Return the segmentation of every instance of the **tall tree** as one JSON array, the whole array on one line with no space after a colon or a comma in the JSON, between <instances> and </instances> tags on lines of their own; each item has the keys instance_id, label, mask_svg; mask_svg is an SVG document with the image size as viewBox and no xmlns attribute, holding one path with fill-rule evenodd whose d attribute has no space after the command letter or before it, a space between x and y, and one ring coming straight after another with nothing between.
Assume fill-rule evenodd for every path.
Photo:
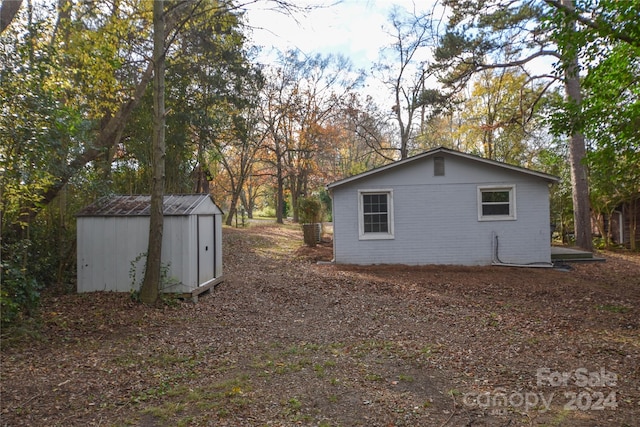
<instances>
[{"instance_id":1,"label":"tall tree","mask_svg":"<svg viewBox=\"0 0 640 427\"><path fill-rule=\"evenodd\" d=\"M640 137L638 122L640 115L640 21L638 17L640 1L634 0L623 2L609 0L587 1L547 0L546 3L559 12L549 16L555 29L554 38L563 51L572 51L581 61L582 102L573 108L566 108L564 115L560 116L561 123L569 123L592 142L587 156L592 172L591 176L595 211L610 209L615 202L628 202L633 206L640 190L636 168L629 165L637 165L640 160Z\"/></svg>"},{"instance_id":2,"label":"tall tree","mask_svg":"<svg viewBox=\"0 0 640 427\"><path fill-rule=\"evenodd\" d=\"M165 178L165 77L165 62L166 58L165 45L165 23L164 0L154 0L153 5L153 95L154 107L153 111L152 166L153 176L152 183L149 232L147 258L144 278L140 291L140 300L147 304L154 304L158 297L161 275L161 263L163 228L163 205Z\"/></svg>"},{"instance_id":3,"label":"tall tree","mask_svg":"<svg viewBox=\"0 0 640 427\"><path fill-rule=\"evenodd\" d=\"M210 181L224 151L217 145L228 146L230 130L239 128L234 125L241 123L257 100L256 93L262 83L260 71L252 62L253 51L246 47L241 16L221 3L210 0L200 0L198 10L182 27L181 31L172 38L172 44L167 53L166 87L167 130L166 159L166 191L174 193L194 192L208 194ZM150 147L152 100L151 91L147 90L141 104L132 117L132 125L127 127L122 139L122 158L117 159L118 168L113 178L127 190L131 179L145 192L149 192L150 172ZM233 137L234 144L239 139Z\"/></svg>"},{"instance_id":4,"label":"tall tree","mask_svg":"<svg viewBox=\"0 0 640 427\"><path fill-rule=\"evenodd\" d=\"M530 79L547 78L560 79L564 84L567 101L564 108L579 112L582 99L579 74L578 47L575 42L576 20L572 15L564 15L564 19L555 25L549 26L545 16L560 13L533 0L511 1L499 0L471 2L459 0L448 0L444 2L452 11L447 33L444 35L435 56L448 72L444 81L452 85L465 84L474 73L485 69L518 67L522 68L544 57L554 58L558 65L558 74L531 75ZM572 120L564 130L569 137L569 146L574 208L574 219L577 245L588 250L592 249L589 200L586 165L584 160L586 152L584 137L578 125L580 121ZM573 9L573 0L562 0L562 5L569 10Z\"/></svg>"},{"instance_id":5,"label":"tall tree","mask_svg":"<svg viewBox=\"0 0 640 427\"><path fill-rule=\"evenodd\" d=\"M55 96L59 111L70 112L76 123L53 121L52 125L42 129L50 133L60 130L61 124L68 125L74 131L82 130L87 133L84 138L70 138L50 146L48 164L52 179L37 190L32 203L23 207L32 220L40 209L52 202L71 180L78 176L87 166L95 165L112 154L120 142L127 122L140 102L153 75L153 64L140 55L150 47L148 27L149 18L145 2L126 4L115 2L108 7L86 2L76 3L61 0L57 8L38 5L30 9L41 6L45 17L40 19L40 14L30 14L41 21L27 23L28 31L39 33L26 38L24 29L14 24L15 32L10 35L20 43L31 44L33 53L26 60L32 63L39 63L37 67L16 66L22 75L42 68L41 63L47 63L46 74L32 77L42 79L42 89ZM167 37L175 34L194 11L195 0L174 3L168 12L166 29Z\"/></svg>"},{"instance_id":6,"label":"tall tree","mask_svg":"<svg viewBox=\"0 0 640 427\"><path fill-rule=\"evenodd\" d=\"M320 170L325 172L326 181L330 181L340 179L360 173L393 161L396 157L397 151L392 142L395 137L396 129L391 127L386 119L387 113L381 111L374 101L369 97L362 99L355 93L346 99L336 114L332 115L326 128L328 132L332 132L330 151L326 153L327 158Z\"/></svg>"},{"instance_id":7,"label":"tall tree","mask_svg":"<svg viewBox=\"0 0 640 427\"><path fill-rule=\"evenodd\" d=\"M246 184L254 170L254 164L258 159L258 155L264 148L264 135L257 130L254 118L248 111L248 117L236 116L234 120L235 124L229 131L221 134L219 139L215 145L219 155L219 162L225 173L227 191L231 197L229 208L227 215L226 224L231 225L234 217L237 213L237 207Z\"/></svg>"},{"instance_id":8,"label":"tall tree","mask_svg":"<svg viewBox=\"0 0 640 427\"><path fill-rule=\"evenodd\" d=\"M569 151L569 159L571 174L576 244L580 247L590 251L593 247L591 232L591 221L589 191L586 163L586 148L584 135L580 127L580 118L572 114L572 119L569 123L570 134ZM582 107L582 95L580 75L580 66L578 58L578 47L575 42L570 41L564 44L560 42L561 60L563 65L565 90L567 97L568 109L575 111L580 111ZM576 31L576 20L567 14L565 33L569 35L566 40L572 40ZM562 0L562 4L569 9L574 9L573 0Z\"/></svg>"},{"instance_id":9,"label":"tall tree","mask_svg":"<svg viewBox=\"0 0 640 427\"><path fill-rule=\"evenodd\" d=\"M392 115L398 127L399 139L397 150L401 159L408 157L411 151L411 143L423 123L416 123L420 118L424 122L426 109L433 108L438 108L441 100L436 91L427 87L428 79L434 74L427 61L428 48L433 47L435 40L431 16L427 14L421 15L410 15L401 8L394 7L389 16L392 27L391 32L394 42L389 48L383 50L381 61L375 68L393 96Z\"/></svg>"},{"instance_id":10,"label":"tall tree","mask_svg":"<svg viewBox=\"0 0 640 427\"><path fill-rule=\"evenodd\" d=\"M287 184L291 194L294 220L297 220L297 198L307 192L310 174L316 167L314 158L326 141L323 137L323 128L329 119L339 108L342 102L360 82L360 74L351 72L351 67L346 59L338 56L326 56L318 55L306 57L295 51L289 51L280 59L280 64L268 73L263 105L262 119L268 136L267 140L277 184L277 221L282 221L285 186Z\"/></svg>"},{"instance_id":11,"label":"tall tree","mask_svg":"<svg viewBox=\"0 0 640 427\"><path fill-rule=\"evenodd\" d=\"M478 73L478 78L473 84L471 95L461 106L461 122L457 128L465 151L472 152L491 159L523 166L529 157L529 144L531 137L538 128L542 127L542 121L537 111L541 104L539 100L544 88L532 83L527 84L527 75L516 70L499 69L497 70L485 70Z\"/></svg>"}]
</instances>

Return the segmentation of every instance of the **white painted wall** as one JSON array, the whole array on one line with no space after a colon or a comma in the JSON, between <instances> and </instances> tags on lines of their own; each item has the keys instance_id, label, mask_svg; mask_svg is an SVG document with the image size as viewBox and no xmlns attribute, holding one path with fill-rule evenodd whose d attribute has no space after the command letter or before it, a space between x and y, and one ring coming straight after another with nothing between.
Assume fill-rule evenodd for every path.
<instances>
[{"instance_id":1,"label":"white painted wall","mask_svg":"<svg viewBox=\"0 0 640 427\"><path fill-rule=\"evenodd\" d=\"M546 181L529 175L464 158L443 154L445 158L445 176L433 176L433 157L428 157L338 186L333 189L334 253L336 262L356 264L404 264L413 265L436 264L487 265L492 262L492 234L499 237L499 255L502 262L522 264L550 261L549 210L548 185ZM391 240L358 240L358 191L377 188L393 188L395 238ZM486 184L493 185L516 184L516 197L517 219L508 221L478 221L477 186Z\"/></svg>"},{"instance_id":2,"label":"white painted wall","mask_svg":"<svg viewBox=\"0 0 640 427\"><path fill-rule=\"evenodd\" d=\"M107 291L126 292L138 289L143 279L145 258L139 256L147 252L149 225L149 217L141 216L121 217L107 216L103 217L82 216L77 218L77 292ZM162 264L167 267L167 280L171 286L161 291L175 293L188 293L212 279L222 277L222 214L211 215L211 209L204 209L196 209L214 220L209 229L215 235L204 238L210 246L209 250L211 266L201 268L212 276L208 278L202 277L203 283L199 283L198 270L198 215L164 216ZM138 259L132 273L132 263Z\"/></svg>"}]
</instances>

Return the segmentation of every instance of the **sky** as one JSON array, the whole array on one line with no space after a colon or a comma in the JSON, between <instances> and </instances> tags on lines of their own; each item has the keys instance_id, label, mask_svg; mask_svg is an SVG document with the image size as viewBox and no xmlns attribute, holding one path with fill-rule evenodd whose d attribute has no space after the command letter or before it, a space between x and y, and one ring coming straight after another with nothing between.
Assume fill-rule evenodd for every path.
<instances>
[{"instance_id":1,"label":"sky","mask_svg":"<svg viewBox=\"0 0 640 427\"><path fill-rule=\"evenodd\" d=\"M250 5L246 14L250 26L254 28L252 37L254 44L263 46L266 54L274 47L282 51L288 48L297 48L304 53L343 54L350 59L355 68L369 71L372 65L378 58L380 48L391 45L392 40L384 28L389 28L388 16L394 5L412 11L414 7L414 0L344 0L339 2L328 0L318 0L314 2L296 0L294 4L322 4L330 6L315 9L304 14L298 12L294 18L269 9L273 7L267 2L260 2ZM427 3L418 0L417 3Z\"/></svg>"},{"instance_id":2,"label":"sky","mask_svg":"<svg viewBox=\"0 0 640 427\"><path fill-rule=\"evenodd\" d=\"M369 73L364 92L385 103L390 95L381 83L369 74L373 65L379 60L381 48L391 46L395 39L387 33L390 28L389 15L394 7L399 7L411 13L415 10L418 14L432 11L433 0L288 0L297 5L324 5L307 12L289 16L275 10L273 2L269 0L258 0L249 3L246 16L249 26L253 28L252 43L263 47L263 55L258 58L258 62L268 64L276 59L275 50L284 51L290 48L296 48L307 54L342 54L349 58L355 70L362 70ZM551 59L543 58L529 65L537 75L548 71L552 68ZM430 86L437 87L437 83L432 79Z\"/></svg>"},{"instance_id":3,"label":"sky","mask_svg":"<svg viewBox=\"0 0 640 427\"><path fill-rule=\"evenodd\" d=\"M245 16L253 33L251 38L253 44L262 47L263 53L257 59L258 63L269 64L277 59L277 51L284 51L291 48L297 49L306 54L341 54L349 59L354 71L361 70L365 72L367 77L359 91L364 96L371 96L376 104L383 107L388 105L391 94L382 81L371 74L372 67L378 62L381 48L390 46L394 41L387 31L391 26L388 17L395 6L413 12L416 3L426 6L432 2L423 0L290 0L297 5L324 5L304 13L296 13L293 17L274 10L273 5L269 0L260 0L249 5Z\"/></svg>"}]
</instances>

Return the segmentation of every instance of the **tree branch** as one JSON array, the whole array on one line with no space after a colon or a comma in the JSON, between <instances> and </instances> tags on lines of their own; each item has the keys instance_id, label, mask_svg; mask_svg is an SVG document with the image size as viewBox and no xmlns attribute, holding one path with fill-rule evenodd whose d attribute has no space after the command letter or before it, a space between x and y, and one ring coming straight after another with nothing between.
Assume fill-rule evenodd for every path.
<instances>
[{"instance_id":1,"label":"tree branch","mask_svg":"<svg viewBox=\"0 0 640 427\"><path fill-rule=\"evenodd\" d=\"M630 36L617 30L609 23L602 19L591 20L583 16L579 12L564 5L558 0L544 0L547 4L559 10L569 17L592 29L597 31L601 36L610 37L625 42L634 47L640 47L640 40Z\"/></svg>"},{"instance_id":2,"label":"tree branch","mask_svg":"<svg viewBox=\"0 0 640 427\"><path fill-rule=\"evenodd\" d=\"M495 64L489 64L477 63L477 71L488 69L506 68L517 67L522 66L537 58L545 56L552 56L561 59L561 56L559 52L551 50L541 50L525 58L513 61L503 63Z\"/></svg>"}]
</instances>

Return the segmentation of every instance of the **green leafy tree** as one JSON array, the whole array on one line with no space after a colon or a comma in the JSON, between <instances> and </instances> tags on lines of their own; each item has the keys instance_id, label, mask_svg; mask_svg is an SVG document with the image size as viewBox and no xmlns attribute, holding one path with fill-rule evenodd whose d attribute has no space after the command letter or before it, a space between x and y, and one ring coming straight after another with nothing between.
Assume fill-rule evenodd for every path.
<instances>
[{"instance_id":1,"label":"green leafy tree","mask_svg":"<svg viewBox=\"0 0 640 427\"><path fill-rule=\"evenodd\" d=\"M460 123L456 132L461 140L459 144L465 151L475 153L487 158L526 167L531 155L530 151L536 148L531 140L539 137L539 130L543 124L538 111L541 105L540 101L544 88L531 83L527 84L528 78L525 73L503 69L479 71L479 79L474 82L471 96L461 104Z\"/></svg>"},{"instance_id":2,"label":"green leafy tree","mask_svg":"<svg viewBox=\"0 0 640 427\"><path fill-rule=\"evenodd\" d=\"M640 134L639 130L640 104L640 23L637 12L640 7L640 2L636 0L624 2L606 0L598 1L577 1L572 6L561 2L549 0L548 4L559 11L551 22L558 28L554 37L560 46L573 46L581 58L584 77L582 81L584 94L580 108L567 108L560 120L575 124L587 137L590 142L590 152L586 155L590 169L591 199L596 216L610 216L613 209L621 203L627 203L632 207L640 192L640 185L637 172L640 161ZM578 23L580 31L572 33L562 32L562 21L571 20ZM635 235L635 224L631 221L630 235ZM608 245L608 230L601 230L606 240ZM635 239L631 238L631 244L635 249Z\"/></svg>"},{"instance_id":3,"label":"green leafy tree","mask_svg":"<svg viewBox=\"0 0 640 427\"><path fill-rule=\"evenodd\" d=\"M550 221L555 232L557 232L563 243L570 244L569 237L573 230L573 217L572 194L570 182L570 168L568 160L567 146L561 141L556 140L538 152L534 159L533 166L537 169L561 178L560 182L550 188Z\"/></svg>"},{"instance_id":4,"label":"green leafy tree","mask_svg":"<svg viewBox=\"0 0 640 427\"><path fill-rule=\"evenodd\" d=\"M448 28L435 54L441 68L446 71L443 80L453 87L464 85L478 71L499 68L521 68L541 58L551 58L557 62L555 73L530 74L530 79L554 79L562 82L565 88L566 99L562 112L580 112L582 101L580 78L579 50L580 46L579 33L572 0L563 0L559 3L563 11L537 1L527 0L513 2L500 0L471 2L456 0L449 0L444 3L451 9L451 15ZM577 244L586 249L592 248L587 173L585 164L586 146L578 115L570 114L563 127L554 129L568 136L569 158L571 169L574 220Z\"/></svg>"},{"instance_id":5,"label":"green leafy tree","mask_svg":"<svg viewBox=\"0 0 640 427\"><path fill-rule=\"evenodd\" d=\"M148 111L152 111L152 95L149 85L153 76L151 15L152 2L125 0L109 3L62 0L56 3L26 2L0 36L0 90L2 114L0 118L0 196L2 207L3 282L10 270L17 290L30 294L28 283L37 283L38 288L64 280L70 282L74 272L75 223L73 213L91 200L113 191L142 193L150 191L152 178L151 115L138 114L139 104L148 102ZM168 58L181 58L176 40L206 40L224 33L207 30L203 23L214 25L216 20L194 18L213 14L227 20L232 6L228 1L164 1L166 8L164 37L167 42ZM193 123L168 114L165 118L176 121L168 127L182 133L168 148L169 160L168 177L174 189L190 190L189 178L194 162ZM177 87L168 98L177 113L207 109L209 100L198 99L196 104L180 106ZM219 75L226 75L236 59L229 55L228 61L213 62ZM218 95L235 93L236 86L220 82ZM220 42L213 42L213 48L221 58L228 54ZM195 76L194 67L184 66L182 76ZM21 299L16 294L7 296L5 287L3 295L15 302ZM194 56L189 55L181 60L194 63ZM147 132L143 137L137 132L137 127ZM193 89L193 79L184 85ZM212 67L203 60L200 67Z\"/></svg>"},{"instance_id":6,"label":"green leafy tree","mask_svg":"<svg viewBox=\"0 0 640 427\"><path fill-rule=\"evenodd\" d=\"M209 182L215 178L218 170L225 170L225 191L231 200L232 210L245 177L239 177L240 170L248 171L247 167L238 169L234 160L239 152L250 153L249 147L255 148L254 127L250 112L254 111L258 92L263 80L259 69L251 63L252 51L247 48L240 14L215 2L203 0L198 11L184 26L173 42L173 47L167 51L167 115L166 191L174 193L210 193ZM114 178L125 192L133 181L140 188L140 175L145 176L142 183L147 193L150 173L149 137L151 126L151 97L148 89L141 108L137 110L122 145L122 158L116 159L118 166ZM234 216L229 210L228 217Z\"/></svg>"},{"instance_id":7,"label":"green leafy tree","mask_svg":"<svg viewBox=\"0 0 640 427\"><path fill-rule=\"evenodd\" d=\"M592 148L588 155L590 174L592 206L606 244L610 244L609 238L610 230L604 229L603 218L612 216L613 211L621 205L633 206L640 195L640 101L640 48L636 48L624 42L614 42L605 58L590 70L584 81L586 95L583 112L585 133L592 142ZM637 225L633 219L634 215L629 211L631 220L627 232L629 236L635 236ZM636 249L636 238L630 238L631 249Z\"/></svg>"}]
</instances>

